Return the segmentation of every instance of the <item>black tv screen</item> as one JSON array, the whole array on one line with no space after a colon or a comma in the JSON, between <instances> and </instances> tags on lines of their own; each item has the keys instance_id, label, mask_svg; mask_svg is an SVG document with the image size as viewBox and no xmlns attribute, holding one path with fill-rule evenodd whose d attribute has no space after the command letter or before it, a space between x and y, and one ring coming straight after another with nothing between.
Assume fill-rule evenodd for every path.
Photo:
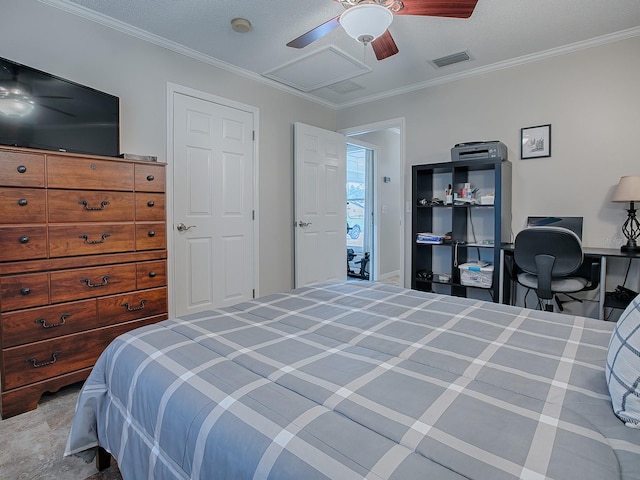
<instances>
[{"instance_id":1,"label":"black tv screen","mask_svg":"<svg viewBox=\"0 0 640 480\"><path fill-rule=\"evenodd\" d=\"M0 58L0 144L23 147L109 156L119 156L119 98L114 96L5 59Z\"/></svg>"}]
</instances>

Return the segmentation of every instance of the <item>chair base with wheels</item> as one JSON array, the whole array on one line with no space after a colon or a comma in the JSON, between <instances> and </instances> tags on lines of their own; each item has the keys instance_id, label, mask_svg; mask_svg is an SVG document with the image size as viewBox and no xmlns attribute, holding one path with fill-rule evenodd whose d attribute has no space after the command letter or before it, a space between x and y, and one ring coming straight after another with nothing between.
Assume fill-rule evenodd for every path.
<instances>
[{"instance_id":1,"label":"chair base with wheels","mask_svg":"<svg viewBox=\"0 0 640 480\"><path fill-rule=\"evenodd\" d=\"M541 298L538 294L538 297L545 310L550 311L554 310L553 306L555 301L560 311L563 310L562 304L567 302L560 300L557 294L561 293L566 295L574 301L583 301L568 294L584 290L589 285L589 281L585 278L573 277L568 278L552 280L550 287L554 295L550 298ZM526 287L537 291L538 285L538 276L524 272L517 275L518 283Z\"/></svg>"}]
</instances>

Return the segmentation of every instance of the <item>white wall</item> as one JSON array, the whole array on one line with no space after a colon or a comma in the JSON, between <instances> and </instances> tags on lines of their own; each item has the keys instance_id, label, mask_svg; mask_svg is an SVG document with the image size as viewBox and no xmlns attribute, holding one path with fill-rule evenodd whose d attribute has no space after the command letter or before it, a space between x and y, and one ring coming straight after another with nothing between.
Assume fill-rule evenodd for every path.
<instances>
[{"instance_id":1,"label":"white wall","mask_svg":"<svg viewBox=\"0 0 640 480\"><path fill-rule=\"evenodd\" d=\"M515 235L523 226L527 216L541 214L576 215L585 217L583 239L586 246L617 248L624 243L620 227L627 215L623 206L609 202L612 191L622 175L640 175L640 155L638 151L640 120L640 36L498 71L338 111L338 129L402 116L406 117L406 185L410 185L411 165L450 160L450 147L459 142L482 140L501 140L509 147L509 158L513 163L513 212L512 229ZM520 160L520 128L552 123L552 158ZM410 252L410 214L405 211L406 251ZM637 265L627 285L638 291ZM409 273L410 254L406 254L406 277ZM626 261L618 261L618 272L626 267ZM411 191L406 188L406 198L409 206ZM622 272L612 283L621 281Z\"/></svg>"},{"instance_id":2,"label":"white wall","mask_svg":"<svg viewBox=\"0 0 640 480\"><path fill-rule=\"evenodd\" d=\"M2 13L0 17L0 56L121 97L121 152L158 156L159 161L166 161L166 100L167 82L179 84L252 106L260 108L259 179L260 241L260 294L266 294L289 289L293 287L292 184L292 123L298 121L334 130L336 111L263 84L192 59L33 0L2 0Z\"/></svg>"}]
</instances>

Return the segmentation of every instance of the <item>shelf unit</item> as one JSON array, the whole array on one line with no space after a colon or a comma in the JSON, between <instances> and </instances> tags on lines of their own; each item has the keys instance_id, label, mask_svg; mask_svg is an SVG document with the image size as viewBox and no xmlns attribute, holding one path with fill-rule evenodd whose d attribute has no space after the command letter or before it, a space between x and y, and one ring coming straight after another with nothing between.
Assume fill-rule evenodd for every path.
<instances>
[{"instance_id":1,"label":"shelf unit","mask_svg":"<svg viewBox=\"0 0 640 480\"><path fill-rule=\"evenodd\" d=\"M509 161L498 159L477 159L463 161L416 165L412 167L412 288L420 290L466 297L471 294L470 289L488 291L495 302L499 300L500 246L511 241L511 192L512 166ZM476 260L494 264L491 288L485 288L462 285L459 265ZM443 205L432 202L434 198L445 199L445 191L450 184L456 193L466 182L478 190L474 198L480 199L482 195L494 194L494 205L462 204ZM440 244L424 244L416 242L418 233L434 233L440 235L451 232L451 240ZM441 275L448 275L449 281L440 280Z\"/></svg>"}]
</instances>

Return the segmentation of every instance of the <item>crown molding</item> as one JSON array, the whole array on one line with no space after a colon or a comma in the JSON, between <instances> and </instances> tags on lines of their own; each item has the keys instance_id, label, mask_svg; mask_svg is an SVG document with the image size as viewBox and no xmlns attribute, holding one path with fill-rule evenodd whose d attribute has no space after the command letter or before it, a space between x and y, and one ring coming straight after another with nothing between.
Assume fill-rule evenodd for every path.
<instances>
[{"instance_id":1,"label":"crown molding","mask_svg":"<svg viewBox=\"0 0 640 480\"><path fill-rule=\"evenodd\" d=\"M324 106L335 109L338 105L305 93L255 73L220 60L154 34L86 8L82 6L72 3L67 0L38 0L39 2L67 12L150 43L221 69L294 95Z\"/></svg>"},{"instance_id":2,"label":"crown molding","mask_svg":"<svg viewBox=\"0 0 640 480\"><path fill-rule=\"evenodd\" d=\"M405 87L362 98L357 100L336 105L337 109L347 108L431 87L445 84L501 70L547 59L553 57L632 38L640 35L640 26L628 29L579 42L523 56L458 73L441 77Z\"/></svg>"}]
</instances>

